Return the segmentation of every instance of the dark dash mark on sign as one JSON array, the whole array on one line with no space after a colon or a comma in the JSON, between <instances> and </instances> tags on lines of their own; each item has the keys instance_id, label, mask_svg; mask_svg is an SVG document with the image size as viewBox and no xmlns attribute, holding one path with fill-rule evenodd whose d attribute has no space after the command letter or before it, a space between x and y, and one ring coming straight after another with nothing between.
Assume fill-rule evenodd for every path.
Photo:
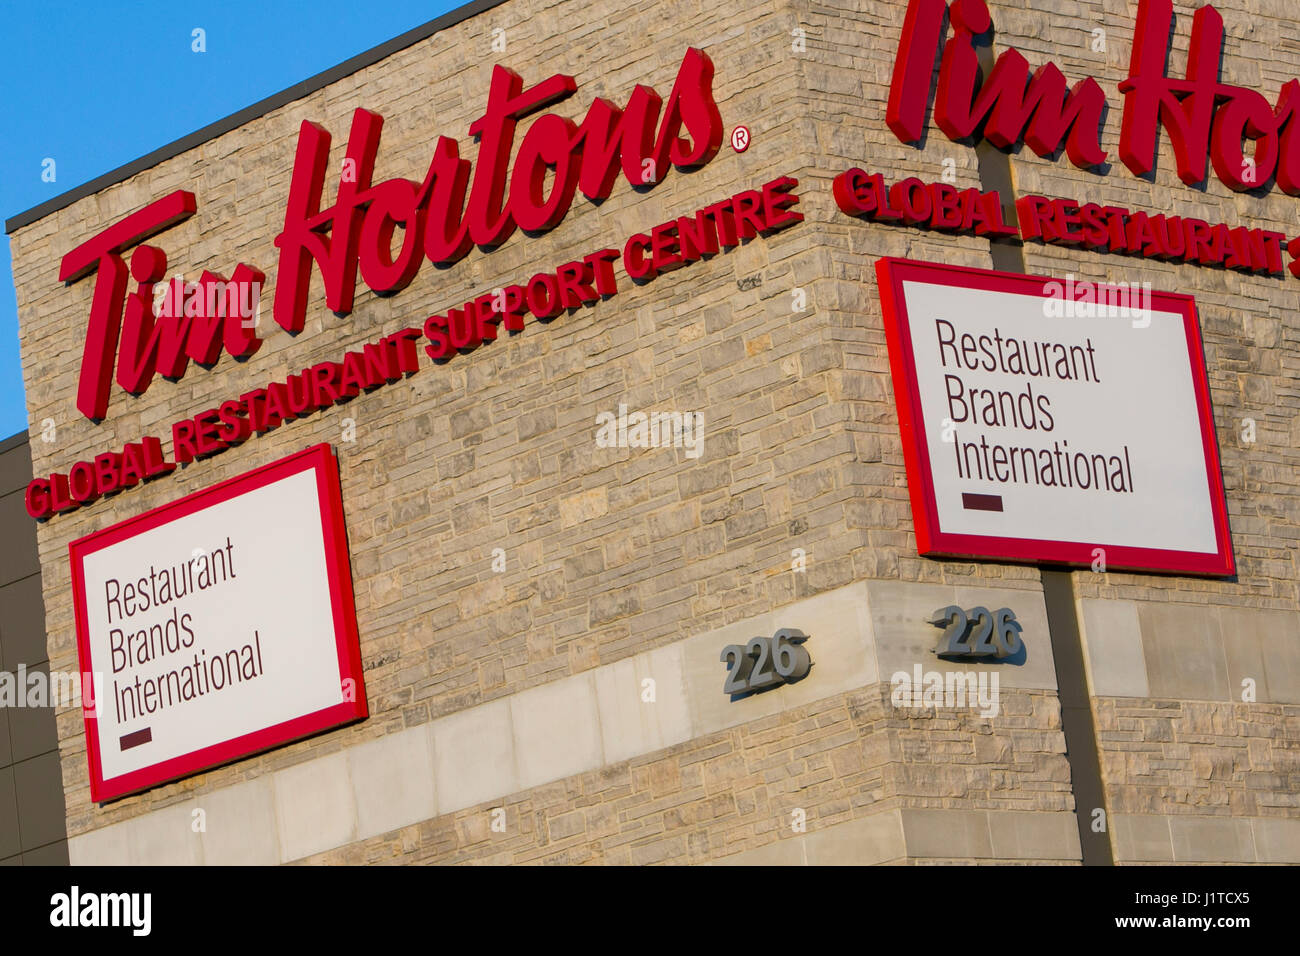
<instances>
[{"instance_id":1,"label":"dark dash mark on sign","mask_svg":"<svg viewBox=\"0 0 1300 956\"><path fill-rule=\"evenodd\" d=\"M1003 512L1003 500L1001 495L963 493L962 498L963 507L968 510Z\"/></svg>"},{"instance_id":2,"label":"dark dash mark on sign","mask_svg":"<svg viewBox=\"0 0 1300 956\"><path fill-rule=\"evenodd\" d=\"M152 738L152 734L150 726L127 734L120 737L120 750L124 751L151 742Z\"/></svg>"}]
</instances>

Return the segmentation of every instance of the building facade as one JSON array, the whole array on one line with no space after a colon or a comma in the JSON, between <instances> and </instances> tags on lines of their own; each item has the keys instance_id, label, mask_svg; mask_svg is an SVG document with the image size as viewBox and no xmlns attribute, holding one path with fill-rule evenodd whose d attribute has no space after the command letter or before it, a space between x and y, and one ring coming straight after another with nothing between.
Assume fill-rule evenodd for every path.
<instances>
[{"instance_id":1,"label":"building facade","mask_svg":"<svg viewBox=\"0 0 1300 956\"><path fill-rule=\"evenodd\" d=\"M33 674L38 688L49 672L43 615L43 603L35 527L24 506L25 489L32 478L28 436L20 433L0 442L0 526L5 546L0 565L0 670L9 682L0 711L0 841L0 865L66 865L68 861L62 775L54 708L47 691L19 701L18 688L27 686Z\"/></svg>"},{"instance_id":2,"label":"building facade","mask_svg":"<svg viewBox=\"0 0 1300 956\"><path fill-rule=\"evenodd\" d=\"M35 480L25 497L36 522L50 669L82 673L71 543L323 443L336 463L366 715L252 754L233 754L97 801L82 705L56 712L70 859L75 863L1300 863L1300 385L1300 333L1287 239L1296 233L1286 86L1300 75L1300 23L1285 3L1233 0L1206 7L1156 0L994 2L877 0L599 6L513 0L473 5L8 223L30 421ZM1211 414L1210 498L1226 505L1229 573L1107 562L1105 538L1080 561L925 548L917 533L918 488L878 261L900 259L1193 296ZM162 330L187 330L166 280L202 283L205 272L262 290L245 323L225 322L183 363ZM812 669L763 693L725 693L726 647L798 630ZM948 608L1012 610L1025 649L1007 657L937 657L935 614ZM1169 42L1168 76L1217 84L1218 113L1189 114L1182 132L1120 88ZM1201 222L1160 254L1117 213L1079 226L1080 204ZM1053 118L1051 87L1018 104L1014 50L1033 72L1054 63L1072 96ZM887 193L912 207L893 214L845 174L952 187ZM924 696L930 674L967 676L984 696L964 703ZM383 342L398 373L353 372L343 357ZM933 217L941 196L963 196L980 214L945 226ZM152 461L146 436L159 439L150 481L126 476L125 449ZM1224 32L1218 76L1201 76L1219 20ZM301 373L328 363L342 370L317 390ZM1187 356L1150 367L1153 407L1163 375ZM1142 172L1143 128L1154 134L1155 162ZM986 84L962 87L969 63L983 63ZM1228 87L1267 97L1273 133L1252 99ZM274 411L273 382L300 412Z\"/></svg>"}]
</instances>

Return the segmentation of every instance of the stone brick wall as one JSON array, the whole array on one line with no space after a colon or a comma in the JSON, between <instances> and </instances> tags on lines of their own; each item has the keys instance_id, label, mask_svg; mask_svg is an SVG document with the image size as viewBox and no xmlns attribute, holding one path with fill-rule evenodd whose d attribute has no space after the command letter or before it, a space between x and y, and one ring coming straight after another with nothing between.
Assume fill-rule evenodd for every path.
<instances>
[{"instance_id":1,"label":"stone brick wall","mask_svg":"<svg viewBox=\"0 0 1300 956\"><path fill-rule=\"evenodd\" d=\"M1094 716L1117 858L1129 862L1289 862L1300 840L1300 803L1293 784L1300 769L1300 619L1299 613L1149 601L1129 602L1082 599L1081 604Z\"/></svg>"},{"instance_id":2,"label":"stone brick wall","mask_svg":"<svg viewBox=\"0 0 1300 956\"><path fill-rule=\"evenodd\" d=\"M477 806L304 859L305 863L560 863L647 864L700 863L798 838L790 823L795 809L805 810L807 831L816 832L902 807L918 808L1069 811L1073 807L1055 694L1014 692L1003 697L1003 713L989 722L961 712L930 711L911 719L890 706L888 686L876 685L690 741L649 757L617 764L508 797L503 802L504 832L492 830L494 804Z\"/></svg>"},{"instance_id":3,"label":"stone brick wall","mask_svg":"<svg viewBox=\"0 0 1300 956\"><path fill-rule=\"evenodd\" d=\"M1100 737L1106 749L1106 772L1112 779L1125 782L1112 790L1112 812L1135 814L1191 813L1220 816L1296 816L1300 796L1290 786L1298 767L1294 743L1300 707L1275 704L1228 704L1191 701L1100 699L1096 704Z\"/></svg>"},{"instance_id":4,"label":"stone brick wall","mask_svg":"<svg viewBox=\"0 0 1300 956\"><path fill-rule=\"evenodd\" d=\"M1291 858L1300 837L1300 814L1292 794L1300 732L1294 705L1300 702L1300 573L1295 542L1300 529L1300 426L1298 291L1295 278L1252 276L1226 270L1079 252L1028 242L1023 248L1028 271L1110 282L1150 282L1155 289L1194 293L1201 325L1237 571L1235 579L1217 580L1116 573L1076 572L1073 585L1080 602L1108 601L1139 609L1142 622L1137 630L1113 620L1088 629L1088 648L1126 644L1135 649L1147 687L1109 688L1118 663L1092 655L1093 709L1109 810L1122 823L1112 832L1117 861L1263 861ZM1120 81L1128 75L1137 4L1128 0L1055 4L1048 16L1020 5L992 3L997 49L1012 45L1036 65L1056 62L1070 81L1094 75L1113 104L1102 141L1112 164L1105 176L1080 171L1063 158L1050 163L1021 148L1011 161L1018 195L1038 193L1295 234L1296 199L1275 188L1239 195L1210 174L1202 188L1187 187L1177 176L1168 137L1163 135L1151 180L1135 178L1119 160ZM1300 25L1290 4L1231 0L1215 4L1226 25L1221 81L1259 91L1273 103L1282 84L1300 75ZM1138 849L1130 813L1161 829L1160 816L1179 815L1185 836L1173 833L1173 851ZM1169 75L1184 75L1195 4L1176 3ZM1267 833L1235 830L1225 836L1211 817L1226 815L1269 825ZM1242 440L1247 417L1256 423L1254 443ZM1259 685L1249 703L1242 698L1246 677ZM1095 28L1104 30L1105 51L1093 50Z\"/></svg>"},{"instance_id":5,"label":"stone brick wall","mask_svg":"<svg viewBox=\"0 0 1300 956\"><path fill-rule=\"evenodd\" d=\"M20 231L13 238L31 419L58 422L58 441L37 446L37 471L54 470L364 342L480 294L800 167L786 130L797 114L788 60L749 56L789 31L777 9L716 10L666 17L660 5L629 12L601 42L598 62L569 25L583 19L575 7L518 4L472 19L379 64ZM792 597L762 571L789 560L790 524L801 517L821 588L844 579L822 573L844 551L839 493L803 477L848 455L844 437L817 425L828 375L800 375L801 356L823 332L765 319L771 298L820 275L808 226L743 247L639 289L627 282L616 299L522 334L275 432L161 481L41 527L51 650L56 666L70 666L75 656L65 544L91 530L320 440L339 448L371 719L341 736L361 740L588 668ZM345 321L329 314L316 281L306 330L294 341L261 318L268 341L251 361L190 373L178 385L159 381L138 401L116 394L103 426L79 419L71 402L91 287L86 281L65 290L55 279L61 253L115 219L174 188L194 188L200 212L162 238L174 273L249 262L271 273L299 121L312 118L334 133L330 175L337 177L352 109L367 105L387 117L375 178L422 173L434 134L464 135L486 98L492 27L507 29L509 60L534 82L561 70L576 75L580 91L558 111L579 116L596 95L624 102L636 82L650 83L666 95L689 42L708 48L718 67L714 91L727 116L763 114L754 146L742 157L729 152L696 174L671 173L654 191L639 195L622 183L600 209L580 199L561 227L540 238L515 237L489 256L477 251L446 273L427 266L401 295L384 300L360 289L355 313ZM706 416L706 454L695 462L672 450L646 455L594 448L594 416L622 401L634 408L696 408ZM97 810L89 805L80 714L59 715L73 834L185 796L194 780ZM305 743L208 775L218 787L331 747L328 740ZM507 573L491 573L491 548L507 549ZM737 293L736 280L757 274L765 286ZM357 443L340 444L346 418L356 421Z\"/></svg>"},{"instance_id":6,"label":"stone brick wall","mask_svg":"<svg viewBox=\"0 0 1300 956\"><path fill-rule=\"evenodd\" d=\"M1195 294L1200 319L1238 574L1234 580L1207 580L1114 573L1076 575L1076 588L1081 596L1290 609L1300 608L1300 573L1296 545L1300 532L1300 383L1300 324L1295 316L1300 290L1295 277L1263 277L1220 269L1074 251L1029 242L1024 246L1028 271L1110 282L1150 282L1153 288ZM1070 81L1094 75L1112 104L1102 141L1111 168L1104 176L1078 170L1064 158L1049 163L1022 148L1012 160L1017 192L1111 203L1129 208L1278 231L1294 237L1297 200L1274 187L1263 194L1233 192L1211 172L1201 189L1187 186L1178 178L1168 137L1162 134L1152 182L1133 176L1118 158L1122 97L1116 87L1128 74L1137 4L1134 0L1083 0L1043 5L991 3L999 50L1006 44L1020 50L1033 66L1056 62ZM1230 0L1213 4L1223 17L1226 32L1220 81L1256 90L1273 103L1283 83L1300 75L1300 28L1293 5L1265 0ZM1177 2L1168 75L1184 75L1193 14L1199 4ZM1242 442L1243 418L1257 421L1256 442ZM1092 51L1094 28L1105 31L1105 52Z\"/></svg>"},{"instance_id":7,"label":"stone brick wall","mask_svg":"<svg viewBox=\"0 0 1300 956\"><path fill-rule=\"evenodd\" d=\"M319 441L338 451L370 714L367 722L101 807L90 804L81 713L57 715L71 836L219 796L289 768L861 581L897 582L901 609L909 587L996 587L1042 602L1037 568L917 557L873 263L886 254L990 267L987 241L856 222L835 209L829 182L851 164L938 180L950 159L960 187L979 184L975 152L932 129L920 148L899 143L884 125L884 106L905 4L900 0L597 6L517 0L454 26L374 65L14 232L11 238L32 433L53 419L56 441L32 441L38 475L153 433L164 435L171 423L465 301L787 173L798 178L804 223L635 287L621 270L618 296L392 384L38 528L52 668L76 666L68 541ZM196 192L199 213L159 237L173 274L227 273L241 260L273 274L299 122L310 118L333 133L326 196L333 196L353 109L364 106L386 117L375 178L422 176L436 135L455 136L472 159L468 127L483 109L492 62L512 66L531 84L559 71L575 75L579 91L553 111L579 118L597 95L623 104L636 82L667 94L688 44L705 49L716 65L714 90L726 127L749 125L754 145L638 193L621 180L599 208L579 197L556 230L471 254L447 271L426 265L403 293L382 299L360 285L352 316L333 316L314 275L305 331L290 338L269 317L272 287L264 291L261 352L128 397L115 387L103 425L81 418L73 403L92 283L58 284L61 255L104 227L178 187ZM873 685L619 764L503 797L512 828L503 836L483 833L483 807L465 809L309 858L325 860L703 861L775 844L795 795L823 825L912 808L997 813L1031 810L1074 820L1054 682L1011 694L998 719L889 717ZM1298 330L1292 284L1201 268L1127 260L1026 245L1028 269L1196 292L1200 304L1239 572L1230 582L1109 573L1074 575L1081 598L1296 610ZM1034 0L1031 10L993 2L997 39L1076 78L1095 74L1113 101L1104 146L1113 153L1135 3ZM1189 190L1169 172L1166 146L1153 184L1116 165L1104 177L1020 152L1012 162L1017 191L1103 200L1281 229L1294 218L1292 198ZM1246 11L1220 4L1229 27L1225 78L1275 91L1280 75L1300 75L1288 14L1257 0ZM596 448L593 418L624 401L632 409L701 411L705 454ZM1101 699L1096 702L1109 800L1129 808L1134 775ZM1285 766L1298 735L1284 720L1281 735L1248 745L1253 760ZM991 844L971 844L969 856L1012 860L990 815ZM1234 439L1241 415L1259 421L1259 442L1245 449ZM1107 28L1108 53L1093 57L1085 42L1094 19ZM1248 25L1281 41L1281 52L1239 39ZM789 573L793 548L807 552L807 573ZM506 29L507 52L490 52L495 27ZM507 571L491 571L495 547L506 549ZM897 817L910 845L918 817ZM1179 7L1180 43L1190 27L1190 9Z\"/></svg>"}]
</instances>

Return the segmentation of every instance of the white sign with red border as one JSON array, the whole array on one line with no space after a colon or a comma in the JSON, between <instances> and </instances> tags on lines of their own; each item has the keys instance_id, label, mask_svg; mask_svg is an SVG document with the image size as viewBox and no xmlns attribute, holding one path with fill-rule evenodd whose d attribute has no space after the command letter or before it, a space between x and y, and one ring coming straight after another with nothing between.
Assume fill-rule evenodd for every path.
<instances>
[{"instance_id":1,"label":"white sign with red border","mask_svg":"<svg viewBox=\"0 0 1300 956\"><path fill-rule=\"evenodd\" d=\"M1206 575L1232 575L1234 564L1199 326L1193 297L1132 286L1110 286L888 258L876 262L919 553Z\"/></svg>"},{"instance_id":2,"label":"white sign with red border","mask_svg":"<svg viewBox=\"0 0 1300 956\"><path fill-rule=\"evenodd\" d=\"M94 699L84 707L92 799L101 802L182 777L367 716L337 465L329 445L318 445L72 542L69 546L81 670L96 675Z\"/></svg>"}]
</instances>

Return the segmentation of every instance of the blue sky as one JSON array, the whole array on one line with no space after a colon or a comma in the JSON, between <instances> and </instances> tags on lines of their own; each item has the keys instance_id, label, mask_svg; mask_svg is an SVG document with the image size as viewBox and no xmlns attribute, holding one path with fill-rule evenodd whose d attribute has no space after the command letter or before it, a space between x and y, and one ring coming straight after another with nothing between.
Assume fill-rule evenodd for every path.
<instances>
[{"instance_id":1,"label":"blue sky","mask_svg":"<svg viewBox=\"0 0 1300 956\"><path fill-rule=\"evenodd\" d=\"M9 218L462 5L458 2L315 0L311 3L239 0L180 2L173 0L26 3L9 1L0 4L0 30L7 61L0 84L0 133L0 220ZM0 439L28 428L18 347L16 304L7 237L0 245ZM194 29L203 29L206 52L194 52ZM46 158L54 160L54 183L41 179Z\"/></svg>"}]
</instances>

